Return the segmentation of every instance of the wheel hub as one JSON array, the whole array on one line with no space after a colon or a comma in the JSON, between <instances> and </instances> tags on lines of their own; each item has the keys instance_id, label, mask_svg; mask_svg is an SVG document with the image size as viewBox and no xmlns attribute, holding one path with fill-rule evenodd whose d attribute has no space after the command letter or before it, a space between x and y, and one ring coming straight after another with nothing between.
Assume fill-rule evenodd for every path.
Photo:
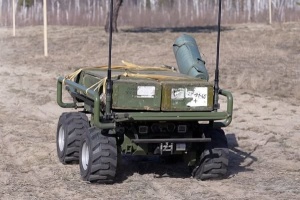
<instances>
[{"instance_id":1,"label":"wheel hub","mask_svg":"<svg viewBox=\"0 0 300 200\"><path fill-rule=\"evenodd\" d=\"M60 126L58 139L59 149L61 152L64 150L65 140L65 132L63 128L63 126Z\"/></svg>"},{"instance_id":2,"label":"wheel hub","mask_svg":"<svg viewBox=\"0 0 300 200\"><path fill-rule=\"evenodd\" d=\"M84 170L87 170L87 168L89 160L89 148L86 142L84 142L82 147L82 151L81 160L82 166Z\"/></svg>"}]
</instances>

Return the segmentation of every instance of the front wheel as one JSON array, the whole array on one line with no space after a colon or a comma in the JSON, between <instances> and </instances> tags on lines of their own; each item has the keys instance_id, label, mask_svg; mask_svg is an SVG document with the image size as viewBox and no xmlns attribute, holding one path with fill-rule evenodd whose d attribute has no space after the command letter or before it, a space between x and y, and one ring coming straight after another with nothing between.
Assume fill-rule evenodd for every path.
<instances>
[{"instance_id":1,"label":"front wheel","mask_svg":"<svg viewBox=\"0 0 300 200\"><path fill-rule=\"evenodd\" d=\"M227 175L227 171L229 159L229 153L227 139L223 130L221 129L209 129L205 134L211 137L211 142L206 144L204 151L201 153L200 158L197 163L197 164L192 173L193 177L200 180L216 179L220 179L223 178Z\"/></svg>"},{"instance_id":2,"label":"front wheel","mask_svg":"<svg viewBox=\"0 0 300 200\"><path fill-rule=\"evenodd\" d=\"M79 159L79 148L81 137L82 134L87 130L89 126L89 122L87 117L84 113L76 112L70 112L68 113L63 113L60 117L58 122L56 138L57 154L59 159L61 163L66 164L74 163L78 163Z\"/></svg>"},{"instance_id":3,"label":"front wheel","mask_svg":"<svg viewBox=\"0 0 300 200\"><path fill-rule=\"evenodd\" d=\"M95 127L91 127L85 134L81 141L80 152L79 156L80 166L80 171L82 179L85 181L101 183L113 183L115 179L116 175L118 158L118 150L116 142L116 137L103 132L103 131Z\"/></svg>"}]
</instances>

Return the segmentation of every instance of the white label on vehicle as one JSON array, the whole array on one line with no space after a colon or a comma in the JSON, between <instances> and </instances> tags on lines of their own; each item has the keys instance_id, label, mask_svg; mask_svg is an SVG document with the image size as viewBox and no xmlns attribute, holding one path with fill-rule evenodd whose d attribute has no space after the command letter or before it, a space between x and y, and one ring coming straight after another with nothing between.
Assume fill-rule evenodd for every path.
<instances>
[{"instance_id":1,"label":"white label on vehicle","mask_svg":"<svg viewBox=\"0 0 300 200\"><path fill-rule=\"evenodd\" d=\"M193 98L194 90L190 90L186 89L185 93L185 97L188 98Z\"/></svg>"},{"instance_id":2,"label":"white label on vehicle","mask_svg":"<svg viewBox=\"0 0 300 200\"><path fill-rule=\"evenodd\" d=\"M183 88L172 88L171 93L171 99L177 100L184 99L185 95L185 89Z\"/></svg>"},{"instance_id":3,"label":"white label on vehicle","mask_svg":"<svg viewBox=\"0 0 300 200\"><path fill-rule=\"evenodd\" d=\"M190 98L194 98L188 103L187 102L187 106L192 107L207 106L208 92L208 91L207 87L195 87L193 93L189 93L190 97Z\"/></svg>"},{"instance_id":4,"label":"white label on vehicle","mask_svg":"<svg viewBox=\"0 0 300 200\"><path fill-rule=\"evenodd\" d=\"M186 144L184 143L177 143L176 146L176 150L179 151L185 151L186 149Z\"/></svg>"},{"instance_id":5,"label":"white label on vehicle","mask_svg":"<svg viewBox=\"0 0 300 200\"><path fill-rule=\"evenodd\" d=\"M155 86L138 86L137 89L137 98L154 98L155 94Z\"/></svg>"}]
</instances>

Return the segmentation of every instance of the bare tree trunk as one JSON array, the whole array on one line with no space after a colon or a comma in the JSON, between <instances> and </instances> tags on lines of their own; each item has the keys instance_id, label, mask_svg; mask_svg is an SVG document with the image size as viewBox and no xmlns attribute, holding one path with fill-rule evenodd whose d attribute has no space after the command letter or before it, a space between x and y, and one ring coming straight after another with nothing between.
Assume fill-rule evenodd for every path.
<instances>
[{"instance_id":1,"label":"bare tree trunk","mask_svg":"<svg viewBox=\"0 0 300 200\"><path fill-rule=\"evenodd\" d=\"M118 32L117 25L117 21L120 8L123 2L123 0L113 0L114 5L113 12L113 20L112 31L114 32ZM109 18L110 14L108 11L107 14L105 27L105 31L108 32L109 32Z\"/></svg>"}]
</instances>

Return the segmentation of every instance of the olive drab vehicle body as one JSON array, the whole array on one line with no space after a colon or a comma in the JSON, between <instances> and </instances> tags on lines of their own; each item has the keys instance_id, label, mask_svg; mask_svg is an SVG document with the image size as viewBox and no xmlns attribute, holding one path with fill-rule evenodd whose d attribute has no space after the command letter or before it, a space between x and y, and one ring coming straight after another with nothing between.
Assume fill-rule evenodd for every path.
<instances>
[{"instance_id":1,"label":"olive drab vehicle body","mask_svg":"<svg viewBox=\"0 0 300 200\"><path fill-rule=\"evenodd\" d=\"M123 61L123 65L117 66L111 66L111 40L110 44L110 56L108 66L82 68L65 77L59 77L57 83L57 104L64 108L76 108L77 112L64 112L59 119L57 130L57 151L60 161L64 164L79 162L82 179L90 182L105 183L110 183L114 182L120 162L120 156L124 154L135 155L143 155L176 156L184 158L194 178L202 180L226 177L228 164L228 149L227 140L222 129L232 123L233 99L229 91L221 90L218 85L218 65L216 69L215 83L210 83L204 60L201 57L198 45L193 37L184 34L176 39L173 45L173 49L177 63L178 69L166 66L154 67L136 65ZM219 111L218 95L226 96L227 100L226 111ZM62 96L64 86L74 101L64 102Z\"/></svg>"}]
</instances>

